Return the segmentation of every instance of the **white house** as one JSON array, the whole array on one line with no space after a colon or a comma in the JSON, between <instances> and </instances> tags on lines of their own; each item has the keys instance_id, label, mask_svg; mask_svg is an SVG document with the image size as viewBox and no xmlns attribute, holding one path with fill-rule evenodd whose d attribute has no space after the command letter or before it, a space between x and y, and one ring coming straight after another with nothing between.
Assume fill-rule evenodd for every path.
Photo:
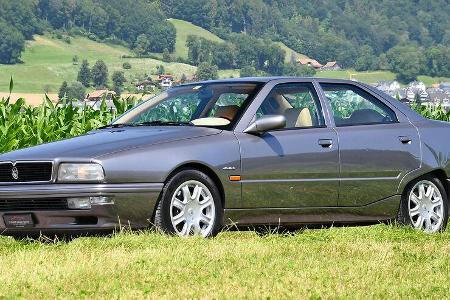
<instances>
[{"instance_id":1,"label":"white house","mask_svg":"<svg viewBox=\"0 0 450 300\"><path fill-rule=\"evenodd\" d=\"M408 88L412 90L416 93L418 93L426 90L426 87L424 83L420 81L413 81L408 84Z\"/></svg>"},{"instance_id":2,"label":"white house","mask_svg":"<svg viewBox=\"0 0 450 300\"><path fill-rule=\"evenodd\" d=\"M380 90L392 96L394 96L397 94L401 87L399 82L394 80L390 80L392 81L381 81L376 84L376 87Z\"/></svg>"},{"instance_id":3,"label":"white house","mask_svg":"<svg viewBox=\"0 0 450 300\"><path fill-rule=\"evenodd\" d=\"M159 75L158 79L160 87L164 88L168 88L172 87L174 80L174 76L169 74L163 74Z\"/></svg>"}]
</instances>

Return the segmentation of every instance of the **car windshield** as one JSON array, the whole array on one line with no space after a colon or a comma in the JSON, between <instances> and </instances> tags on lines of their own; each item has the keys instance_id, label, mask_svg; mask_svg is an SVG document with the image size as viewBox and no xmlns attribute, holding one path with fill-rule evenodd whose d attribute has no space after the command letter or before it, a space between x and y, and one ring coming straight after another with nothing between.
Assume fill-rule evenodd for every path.
<instances>
[{"instance_id":1,"label":"car windshield","mask_svg":"<svg viewBox=\"0 0 450 300\"><path fill-rule=\"evenodd\" d=\"M212 127L229 130L238 119L252 99L257 93L261 87L261 83L205 83L207 84L189 85L176 87L168 90L156 96L137 106L120 117L110 126L130 126L177 125L202 126Z\"/></svg>"}]
</instances>

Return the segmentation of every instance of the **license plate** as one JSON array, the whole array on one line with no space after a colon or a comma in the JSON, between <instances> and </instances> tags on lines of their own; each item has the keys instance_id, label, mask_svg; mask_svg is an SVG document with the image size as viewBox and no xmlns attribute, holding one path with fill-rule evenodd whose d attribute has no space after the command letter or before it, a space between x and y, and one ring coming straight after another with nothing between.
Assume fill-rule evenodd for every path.
<instances>
[{"instance_id":1,"label":"license plate","mask_svg":"<svg viewBox=\"0 0 450 300\"><path fill-rule=\"evenodd\" d=\"M32 227L34 226L34 222L31 214L14 214L10 215L4 215L3 217L6 227L13 228L23 228Z\"/></svg>"}]
</instances>

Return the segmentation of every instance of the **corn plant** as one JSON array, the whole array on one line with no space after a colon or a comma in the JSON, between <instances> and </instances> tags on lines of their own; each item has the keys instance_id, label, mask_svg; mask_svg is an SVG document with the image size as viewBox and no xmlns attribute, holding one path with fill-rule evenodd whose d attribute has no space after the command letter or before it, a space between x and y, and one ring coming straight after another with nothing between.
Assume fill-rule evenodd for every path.
<instances>
[{"instance_id":1,"label":"corn plant","mask_svg":"<svg viewBox=\"0 0 450 300\"><path fill-rule=\"evenodd\" d=\"M417 104L412 106L415 110L425 117L430 119L450 122L450 111L447 111L440 106L429 106L417 105Z\"/></svg>"},{"instance_id":2,"label":"corn plant","mask_svg":"<svg viewBox=\"0 0 450 300\"><path fill-rule=\"evenodd\" d=\"M83 134L106 124L136 104L134 100L130 99L113 99L115 107L115 109L108 109L104 99L99 110L95 110L89 106L81 107L75 107L71 104L67 105L56 105L46 97L44 103L38 107L34 107L27 105L24 99L18 99L15 103L11 103L10 97L0 99L0 153L6 152L43 143L64 139ZM10 90L12 90L12 81L11 79Z\"/></svg>"}]
</instances>

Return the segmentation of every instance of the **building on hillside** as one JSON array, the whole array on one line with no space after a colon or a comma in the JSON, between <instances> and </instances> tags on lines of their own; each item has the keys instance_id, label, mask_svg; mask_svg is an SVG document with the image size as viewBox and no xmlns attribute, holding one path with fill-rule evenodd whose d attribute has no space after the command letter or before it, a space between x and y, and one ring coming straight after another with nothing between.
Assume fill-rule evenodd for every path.
<instances>
[{"instance_id":1,"label":"building on hillside","mask_svg":"<svg viewBox=\"0 0 450 300\"><path fill-rule=\"evenodd\" d=\"M321 64L316 60L308 58L301 58L296 61L301 65L305 66L309 66L315 69L319 69L323 67L323 65Z\"/></svg>"},{"instance_id":2,"label":"building on hillside","mask_svg":"<svg viewBox=\"0 0 450 300\"><path fill-rule=\"evenodd\" d=\"M335 61L330 61L332 62L328 62L319 69L323 70L340 70L341 68L341 66Z\"/></svg>"},{"instance_id":3,"label":"building on hillside","mask_svg":"<svg viewBox=\"0 0 450 300\"><path fill-rule=\"evenodd\" d=\"M400 101L405 103L409 101L406 96L406 89L404 88L400 88L396 90L395 90L391 96L395 98L396 99L400 100Z\"/></svg>"},{"instance_id":4,"label":"building on hillside","mask_svg":"<svg viewBox=\"0 0 450 300\"><path fill-rule=\"evenodd\" d=\"M443 88L429 88L428 90L427 88L428 97L428 101L430 105L435 106L440 106L447 110L447 111L450 110L450 91L442 89Z\"/></svg>"},{"instance_id":5,"label":"building on hillside","mask_svg":"<svg viewBox=\"0 0 450 300\"><path fill-rule=\"evenodd\" d=\"M441 83L439 86L439 88L441 88L442 89L450 92L450 82L443 82L445 83Z\"/></svg>"},{"instance_id":6,"label":"building on hillside","mask_svg":"<svg viewBox=\"0 0 450 300\"><path fill-rule=\"evenodd\" d=\"M140 81L135 84L135 86L137 91L147 91L152 90L156 88L156 84L151 80L147 80L149 79L141 81Z\"/></svg>"},{"instance_id":7,"label":"building on hillside","mask_svg":"<svg viewBox=\"0 0 450 300\"><path fill-rule=\"evenodd\" d=\"M160 87L163 88L168 88L172 87L173 83L174 83L174 79L175 79L173 75L167 74L162 74L158 76L158 82Z\"/></svg>"},{"instance_id":8,"label":"building on hillside","mask_svg":"<svg viewBox=\"0 0 450 300\"><path fill-rule=\"evenodd\" d=\"M408 87L407 89L406 87L406 98L411 102L415 102L418 100L420 100L420 102L427 102L428 98L428 93L424 90L417 90Z\"/></svg>"},{"instance_id":9,"label":"building on hillside","mask_svg":"<svg viewBox=\"0 0 450 300\"><path fill-rule=\"evenodd\" d=\"M375 87L380 90L394 97L401 88L400 84L398 81L392 80L390 81L381 81L376 84Z\"/></svg>"},{"instance_id":10,"label":"building on hillside","mask_svg":"<svg viewBox=\"0 0 450 300\"><path fill-rule=\"evenodd\" d=\"M111 91L107 89L103 89L101 90L96 90L88 94L87 95L85 101L95 101L93 102L104 100L102 99L108 100L112 100L113 96L114 96L117 94L113 91Z\"/></svg>"},{"instance_id":11,"label":"building on hillside","mask_svg":"<svg viewBox=\"0 0 450 300\"><path fill-rule=\"evenodd\" d=\"M426 87L424 83L420 81L413 81L408 84L408 89L410 89L416 93L419 93L426 90Z\"/></svg>"}]
</instances>

